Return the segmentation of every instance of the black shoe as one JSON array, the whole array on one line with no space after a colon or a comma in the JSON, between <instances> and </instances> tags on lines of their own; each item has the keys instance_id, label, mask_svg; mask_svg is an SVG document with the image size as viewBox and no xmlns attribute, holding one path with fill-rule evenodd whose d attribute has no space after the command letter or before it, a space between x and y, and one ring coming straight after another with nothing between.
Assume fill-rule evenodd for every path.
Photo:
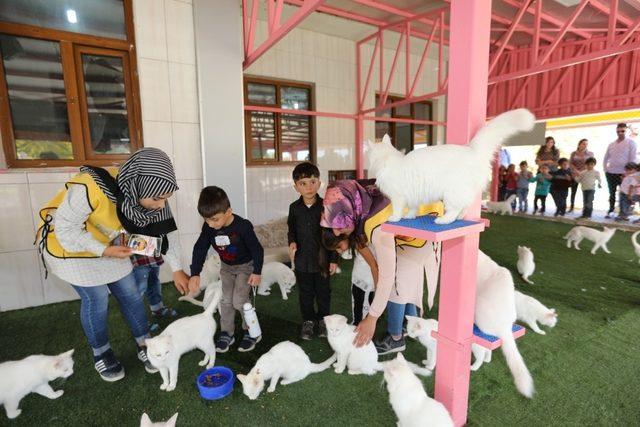
<instances>
[{"instance_id":1,"label":"black shoe","mask_svg":"<svg viewBox=\"0 0 640 427\"><path fill-rule=\"evenodd\" d=\"M327 331L326 326L324 320L320 320L318 323L318 336L322 338L327 336Z\"/></svg>"},{"instance_id":2,"label":"black shoe","mask_svg":"<svg viewBox=\"0 0 640 427\"><path fill-rule=\"evenodd\" d=\"M178 314L176 310L172 308L168 307L163 307L159 309L151 312L153 317L156 318L161 318L166 319L175 318Z\"/></svg>"},{"instance_id":3,"label":"black shoe","mask_svg":"<svg viewBox=\"0 0 640 427\"><path fill-rule=\"evenodd\" d=\"M314 330L314 322L310 320L308 320L303 323L300 335L301 339L306 340L311 340L313 336Z\"/></svg>"},{"instance_id":4,"label":"black shoe","mask_svg":"<svg viewBox=\"0 0 640 427\"><path fill-rule=\"evenodd\" d=\"M605 216L606 219L608 219L612 218L613 211L609 211Z\"/></svg>"},{"instance_id":5,"label":"black shoe","mask_svg":"<svg viewBox=\"0 0 640 427\"><path fill-rule=\"evenodd\" d=\"M238 351L241 352L247 352L252 351L255 347L256 344L261 341L261 336L256 337L258 338L251 338L248 332L245 332L245 333L238 347Z\"/></svg>"},{"instance_id":6,"label":"black shoe","mask_svg":"<svg viewBox=\"0 0 640 427\"><path fill-rule=\"evenodd\" d=\"M224 353L228 351L230 346L235 343L235 338L231 336L227 333L222 331L216 343L216 352L220 353Z\"/></svg>"},{"instance_id":7,"label":"black shoe","mask_svg":"<svg viewBox=\"0 0 640 427\"><path fill-rule=\"evenodd\" d=\"M138 346L137 349L137 356L140 361L144 364L145 370L149 373L157 373L158 371L149 360L147 354L146 347L142 347Z\"/></svg>"},{"instance_id":8,"label":"black shoe","mask_svg":"<svg viewBox=\"0 0 640 427\"><path fill-rule=\"evenodd\" d=\"M619 216L613 219L615 220L613 221L618 222L628 222L630 218L626 217Z\"/></svg>"},{"instance_id":9,"label":"black shoe","mask_svg":"<svg viewBox=\"0 0 640 427\"><path fill-rule=\"evenodd\" d=\"M122 366L116 358L112 350L110 349L98 356L94 356L94 367L102 379L108 382L114 382L124 378L125 374L124 368Z\"/></svg>"},{"instance_id":10,"label":"black shoe","mask_svg":"<svg viewBox=\"0 0 640 427\"><path fill-rule=\"evenodd\" d=\"M402 337L398 340L394 340L391 335L386 335L383 339L374 343L377 351L379 355L383 355L398 352L404 351L406 348L404 337Z\"/></svg>"}]
</instances>

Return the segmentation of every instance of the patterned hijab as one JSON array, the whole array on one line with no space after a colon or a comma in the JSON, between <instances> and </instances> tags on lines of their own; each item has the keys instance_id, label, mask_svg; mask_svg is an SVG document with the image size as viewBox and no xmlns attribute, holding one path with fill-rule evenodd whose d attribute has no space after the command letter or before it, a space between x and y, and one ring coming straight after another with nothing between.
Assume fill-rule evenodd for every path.
<instances>
[{"instance_id":1,"label":"patterned hijab","mask_svg":"<svg viewBox=\"0 0 640 427\"><path fill-rule=\"evenodd\" d=\"M117 205L119 217L127 230L135 233L129 228L142 229L157 223L174 222L170 207L167 202L162 210L150 210L143 207L139 204L139 199L155 197L174 192L178 189L175 173L171 162L166 153L156 148L144 148L134 153L122 166L118 173L115 187L112 179L107 178L103 169L88 166L84 166L79 170L90 174L108 198ZM129 221L132 227L127 227Z\"/></svg>"},{"instance_id":2,"label":"patterned hijab","mask_svg":"<svg viewBox=\"0 0 640 427\"><path fill-rule=\"evenodd\" d=\"M337 229L353 228L357 236L364 233L364 224L367 219L378 212L388 204L389 202L371 181L341 180L328 186L323 202L324 208L320 223L322 227Z\"/></svg>"}]
</instances>

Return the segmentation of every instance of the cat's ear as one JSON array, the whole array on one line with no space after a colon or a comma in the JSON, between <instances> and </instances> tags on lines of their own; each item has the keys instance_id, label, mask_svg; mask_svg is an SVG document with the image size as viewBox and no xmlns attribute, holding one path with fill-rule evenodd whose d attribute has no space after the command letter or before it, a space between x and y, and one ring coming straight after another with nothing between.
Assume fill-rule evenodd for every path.
<instances>
[{"instance_id":1,"label":"cat's ear","mask_svg":"<svg viewBox=\"0 0 640 427\"><path fill-rule=\"evenodd\" d=\"M396 359L400 361L406 361L406 360L401 352L398 352Z\"/></svg>"},{"instance_id":2,"label":"cat's ear","mask_svg":"<svg viewBox=\"0 0 640 427\"><path fill-rule=\"evenodd\" d=\"M178 413L176 413L165 423L166 427L175 427L178 415Z\"/></svg>"},{"instance_id":3,"label":"cat's ear","mask_svg":"<svg viewBox=\"0 0 640 427\"><path fill-rule=\"evenodd\" d=\"M152 426L152 422L146 412L144 412L141 418L140 427L143 427Z\"/></svg>"},{"instance_id":4,"label":"cat's ear","mask_svg":"<svg viewBox=\"0 0 640 427\"><path fill-rule=\"evenodd\" d=\"M239 381L244 384L244 382L246 379L246 375L242 374L237 374L236 376Z\"/></svg>"},{"instance_id":5,"label":"cat's ear","mask_svg":"<svg viewBox=\"0 0 640 427\"><path fill-rule=\"evenodd\" d=\"M391 142L390 138L388 134L385 134L382 139L382 143L391 146Z\"/></svg>"},{"instance_id":6,"label":"cat's ear","mask_svg":"<svg viewBox=\"0 0 640 427\"><path fill-rule=\"evenodd\" d=\"M59 355L64 358L68 358L72 357L73 353L74 353L75 349L72 349L68 351L61 354Z\"/></svg>"}]
</instances>

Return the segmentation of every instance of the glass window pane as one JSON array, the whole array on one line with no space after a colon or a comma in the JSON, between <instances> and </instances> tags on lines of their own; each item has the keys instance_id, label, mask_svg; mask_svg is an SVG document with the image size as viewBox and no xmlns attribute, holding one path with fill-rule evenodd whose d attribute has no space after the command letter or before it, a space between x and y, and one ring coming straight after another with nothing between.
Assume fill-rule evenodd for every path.
<instances>
[{"instance_id":1,"label":"glass window pane","mask_svg":"<svg viewBox=\"0 0 640 427\"><path fill-rule=\"evenodd\" d=\"M411 136L411 124L405 123L396 123L396 137L395 141L392 141L395 147L399 150L407 153L413 149L412 145Z\"/></svg>"},{"instance_id":2,"label":"glass window pane","mask_svg":"<svg viewBox=\"0 0 640 427\"><path fill-rule=\"evenodd\" d=\"M92 35L126 40L124 9L123 0L1 0L0 5L0 21L11 22Z\"/></svg>"},{"instance_id":3,"label":"glass window pane","mask_svg":"<svg viewBox=\"0 0 640 427\"><path fill-rule=\"evenodd\" d=\"M276 160L275 143L275 114L266 112L254 112L251 112L251 144L250 148L251 160Z\"/></svg>"},{"instance_id":4,"label":"glass window pane","mask_svg":"<svg viewBox=\"0 0 640 427\"><path fill-rule=\"evenodd\" d=\"M286 109L294 109L309 110L309 90L304 88L292 87L281 87L281 108Z\"/></svg>"},{"instance_id":5,"label":"glass window pane","mask_svg":"<svg viewBox=\"0 0 640 427\"><path fill-rule=\"evenodd\" d=\"M310 160L310 116L283 114L281 117L281 161L306 161Z\"/></svg>"},{"instance_id":6,"label":"glass window pane","mask_svg":"<svg viewBox=\"0 0 640 427\"><path fill-rule=\"evenodd\" d=\"M73 159L73 155L67 110L67 101L64 86L59 44L54 42L0 34L0 47L5 70L17 157L19 159Z\"/></svg>"},{"instance_id":7,"label":"glass window pane","mask_svg":"<svg viewBox=\"0 0 640 427\"><path fill-rule=\"evenodd\" d=\"M391 138L392 136L391 129L392 123L386 122L376 122L375 125L375 141L377 142L381 142L385 134L388 134Z\"/></svg>"},{"instance_id":8,"label":"glass window pane","mask_svg":"<svg viewBox=\"0 0 640 427\"><path fill-rule=\"evenodd\" d=\"M276 87L272 85L261 84L255 83L248 83L248 99L250 103L269 104L276 104Z\"/></svg>"},{"instance_id":9,"label":"glass window pane","mask_svg":"<svg viewBox=\"0 0 640 427\"><path fill-rule=\"evenodd\" d=\"M426 147L426 146L431 145L430 136L430 126L415 124L414 127L414 150Z\"/></svg>"},{"instance_id":10,"label":"glass window pane","mask_svg":"<svg viewBox=\"0 0 640 427\"><path fill-rule=\"evenodd\" d=\"M405 117L411 117L411 104L404 104L406 105L402 105L395 108L395 116L398 117L400 116ZM401 99L399 99L395 101L399 101Z\"/></svg>"},{"instance_id":11,"label":"glass window pane","mask_svg":"<svg viewBox=\"0 0 640 427\"><path fill-rule=\"evenodd\" d=\"M127 154L132 152L126 102L126 90L124 76L123 58L90 54L83 54L82 58L91 142L94 153L99 154Z\"/></svg>"}]
</instances>

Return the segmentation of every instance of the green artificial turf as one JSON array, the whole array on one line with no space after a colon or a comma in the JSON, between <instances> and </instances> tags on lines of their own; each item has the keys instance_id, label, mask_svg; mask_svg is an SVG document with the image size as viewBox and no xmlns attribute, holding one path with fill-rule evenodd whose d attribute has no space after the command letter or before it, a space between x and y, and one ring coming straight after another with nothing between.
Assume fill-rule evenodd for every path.
<instances>
[{"instance_id":1,"label":"green artificial turf","mask_svg":"<svg viewBox=\"0 0 640 427\"><path fill-rule=\"evenodd\" d=\"M517 393L501 352L494 352L493 361L471 375L468 425L494 426L583 425L638 425L640 418L639 352L640 346L640 298L639 265L630 243L630 233L618 232L608 245L613 254L590 255L591 244L585 241L581 251L567 249L562 236L570 229L568 225L509 217L489 216L493 224L481 236L481 248L497 262L515 272L517 244L530 246L535 254L537 269L531 278L536 285L527 285L514 273L516 287L558 311L559 323L544 336L527 331L517 344L534 379L537 393L531 401ZM54 381L54 389L62 389L66 392L59 400L49 400L33 393L21 402L22 416L10 423L1 413L0 425L138 425L141 414L146 410L153 420L164 420L179 411L178 425L299 425L303 426L394 425L396 420L388 401L381 374L370 377L338 375L331 370L309 376L305 381L286 386L278 385L275 393L264 393L255 401L247 400L238 382L232 395L220 401L208 402L200 399L195 383L202 354L196 350L181 358L178 388L170 393L159 390L161 380L158 374L146 374L135 354L135 346L113 299L110 314L110 335L112 346L126 369L126 378L116 383L104 383L94 371L90 353L80 326L78 301L9 312L0 313L0 361L22 358L33 353L53 354L75 348L75 374L65 381ZM298 337L300 322L296 288L287 301L282 300L275 286L272 296L257 298L257 310L265 337L253 353L238 353L235 349L217 357L216 365L228 366L236 372L246 373L261 354L280 341L291 340L300 344L316 363L332 354L325 338L301 343ZM332 306L335 313L350 314L349 280L351 267L348 263L343 266L343 273L332 280ZM177 308L181 315L196 314L200 309L187 303L178 303L172 286L164 286L165 302ZM418 343L411 341L405 354L408 359L419 363L424 357L424 350ZM432 377L423 380L428 393L434 393ZM435 308L427 315L436 316ZM381 332L385 322L378 325Z\"/></svg>"}]
</instances>

